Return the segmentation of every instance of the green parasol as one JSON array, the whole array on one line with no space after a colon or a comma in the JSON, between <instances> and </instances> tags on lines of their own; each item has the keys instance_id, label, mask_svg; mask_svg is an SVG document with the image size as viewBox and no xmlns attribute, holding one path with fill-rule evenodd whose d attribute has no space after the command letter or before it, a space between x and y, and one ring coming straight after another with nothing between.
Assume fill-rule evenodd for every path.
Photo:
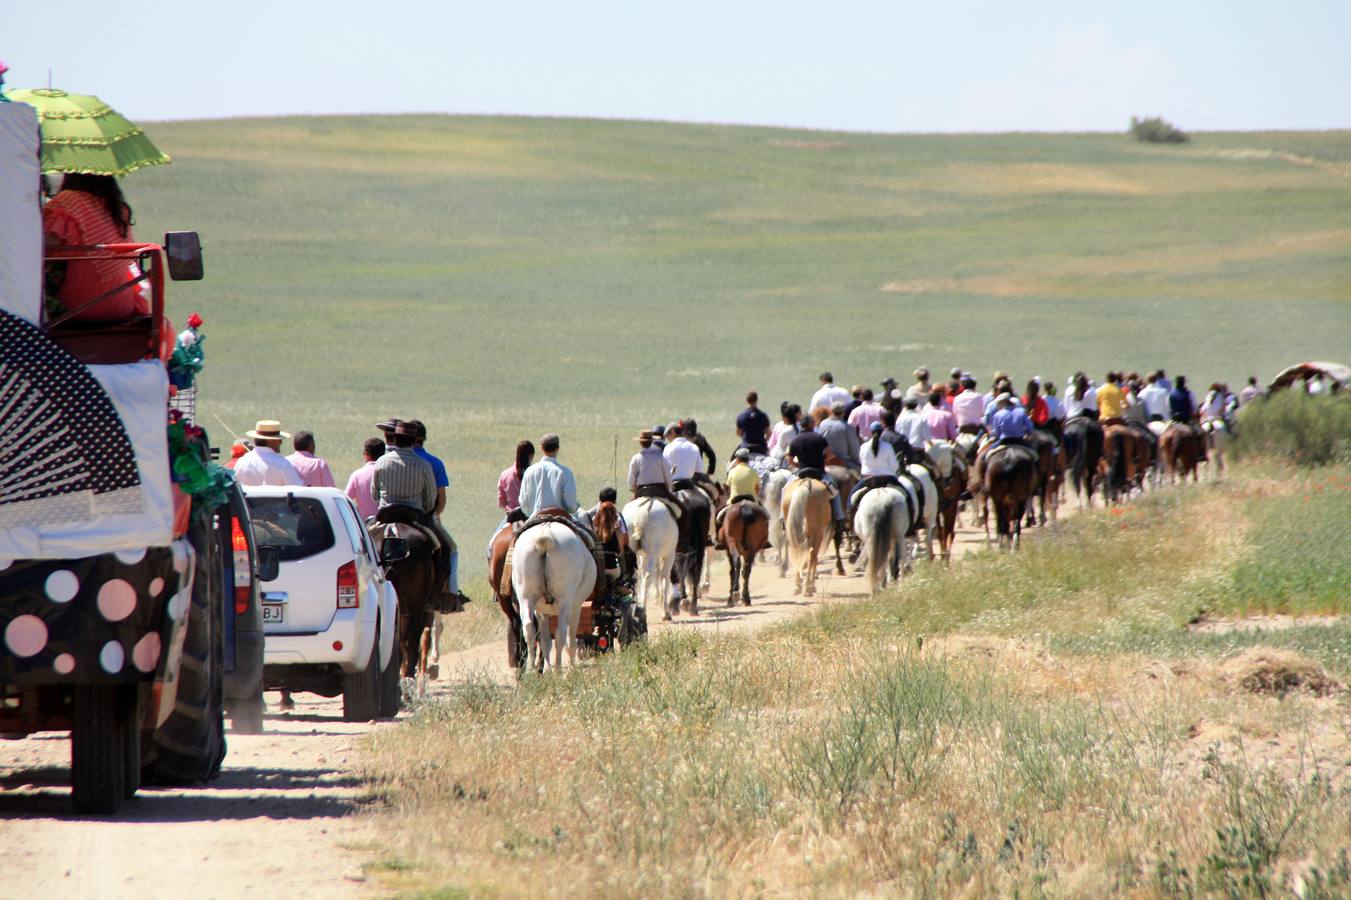
<instances>
[{"instance_id":1,"label":"green parasol","mask_svg":"<svg viewBox=\"0 0 1351 900\"><path fill-rule=\"evenodd\" d=\"M72 173L123 176L142 167L170 163L170 157L155 146L140 128L119 114L96 96L75 94L48 88L8 91L10 100L35 106L42 129L42 171L47 174Z\"/></svg>"}]
</instances>

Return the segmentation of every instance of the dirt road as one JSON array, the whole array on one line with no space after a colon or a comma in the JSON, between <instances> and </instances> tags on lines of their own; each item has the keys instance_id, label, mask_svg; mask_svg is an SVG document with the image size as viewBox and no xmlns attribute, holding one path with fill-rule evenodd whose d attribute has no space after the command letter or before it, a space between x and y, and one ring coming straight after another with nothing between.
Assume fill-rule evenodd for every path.
<instances>
[{"instance_id":1,"label":"dirt road","mask_svg":"<svg viewBox=\"0 0 1351 900\"><path fill-rule=\"evenodd\" d=\"M341 721L341 701L301 694L294 713L268 715L264 736L229 735L229 751L220 779L194 789L147 788L115 818L77 817L70 812L68 784L69 742L65 735L45 734L0 743L0 898L24 895L67 898L140 897L331 897L361 894L371 838L368 819L359 815L363 788L354 773L363 736L376 729L398 728L400 723L350 724ZM712 572L712 590L701 617L654 624L654 630L693 628L718 634L745 634L802 613L813 605L865 594L862 577L831 575L823 563L818 598L794 597L791 580L781 580L774 566L758 565L753 576L753 606L726 609L727 567L720 559ZM441 657L441 680L433 683L433 698L454 679L476 671L510 682L503 643L495 642ZM982 544L974 532L963 531L954 555L961 555ZM279 695L268 694L269 705L275 709Z\"/></svg>"}]
</instances>

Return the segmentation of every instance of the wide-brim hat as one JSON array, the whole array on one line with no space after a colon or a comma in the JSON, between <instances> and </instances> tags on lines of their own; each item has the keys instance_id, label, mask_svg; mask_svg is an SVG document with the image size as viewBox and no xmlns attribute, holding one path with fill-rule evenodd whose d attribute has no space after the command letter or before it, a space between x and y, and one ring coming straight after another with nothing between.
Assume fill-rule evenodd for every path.
<instances>
[{"instance_id":1,"label":"wide-brim hat","mask_svg":"<svg viewBox=\"0 0 1351 900\"><path fill-rule=\"evenodd\" d=\"M643 443L651 443L655 437L652 430L642 430L639 434L632 439L636 442Z\"/></svg>"},{"instance_id":2,"label":"wide-brim hat","mask_svg":"<svg viewBox=\"0 0 1351 900\"><path fill-rule=\"evenodd\" d=\"M279 440L291 437L291 434L281 430L280 422L275 420L258 420L254 430L245 431L245 436L257 440Z\"/></svg>"},{"instance_id":3,"label":"wide-brim hat","mask_svg":"<svg viewBox=\"0 0 1351 900\"><path fill-rule=\"evenodd\" d=\"M415 438L419 437L419 432L418 428L410 423L402 421L397 421L392 433L396 435L405 436Z\"/></svg>"},{"instance_id":4,"label":"wide-brim hat","mask_svg":"<svg viewBox=\"0 0 1351 900\"><path fill-rule=\"evenodd\" d=\"M392 417L382 422L376 423L375 427L379 430L386 433L390 433L394 432L400 420Z\"/></svg>"}]
</instances>

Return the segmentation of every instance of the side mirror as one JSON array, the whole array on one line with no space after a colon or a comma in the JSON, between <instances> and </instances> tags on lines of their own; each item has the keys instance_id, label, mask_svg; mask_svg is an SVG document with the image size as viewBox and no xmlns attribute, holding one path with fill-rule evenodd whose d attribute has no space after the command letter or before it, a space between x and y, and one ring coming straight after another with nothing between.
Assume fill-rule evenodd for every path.
<instances>
[{"instance_id":1,"label":"side mirror","mask_svg":"<svg viewBox=\"0 0 1351 900\"><path fill-rule=\"evenodd\" d=\"M204 274L201 244L198 233L189 231L165 233L164 246L170 278L176 281L203 280Z\"/></svg>"},{"instance_id":2,"label":"side mirror","mask_svg":"<svg viewBox=\"0 0 1351 900\"><path fill-rule=\"evenodd\" d=\"M257 564L258 580L265 582L273 581L278 577L279 573L280 560L277 548L270 546L259 546L257 550Z\"/></svg>"},{"instance_id":3,"label":"side mirror","mask_svg":"<svg viewBox=\"0 0 1351 900\"><path fill-rule=\"evenodd\" d=\"M388 566L406 559L410 555L406 538L388 537L383 540L380 550L380 564Z\"/></svg>"}]
</instances>

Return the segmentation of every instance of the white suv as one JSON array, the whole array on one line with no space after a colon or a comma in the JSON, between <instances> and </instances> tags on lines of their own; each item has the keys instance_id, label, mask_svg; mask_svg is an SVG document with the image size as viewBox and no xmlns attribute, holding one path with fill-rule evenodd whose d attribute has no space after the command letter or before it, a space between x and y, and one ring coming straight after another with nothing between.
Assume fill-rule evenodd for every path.
<instances>
[{"instance_id":1,"label":"white suv","mask_svg":"<svg viewBox=\"0 0 1351 900\"><path fill-rule=\"evenodd\" d=\"M387 580L373 544L353 503L336 488L281 486L249 486L244 488L257 545L275 547L280 559L279 577L268 583L261 596L264 637L264 688L306 691L330 697L342 694L346 721L365 721L397 714L400 698L396 592Z\"/></svg>"}]
</instances>

